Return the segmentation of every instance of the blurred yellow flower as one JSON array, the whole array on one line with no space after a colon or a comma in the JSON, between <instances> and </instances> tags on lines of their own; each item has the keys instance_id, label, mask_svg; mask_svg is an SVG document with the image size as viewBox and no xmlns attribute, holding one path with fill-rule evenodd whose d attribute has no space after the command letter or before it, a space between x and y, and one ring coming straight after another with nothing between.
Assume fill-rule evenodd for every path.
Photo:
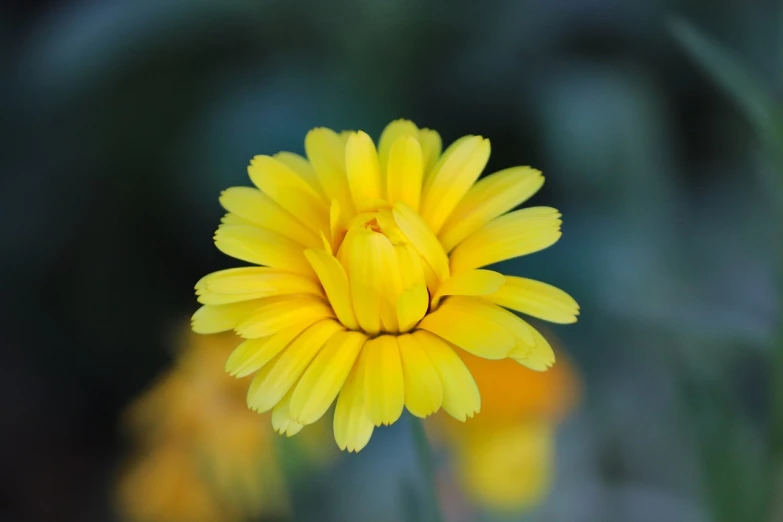
<instances>
[{"instance_id":1,"label":"blurred yellow flower","mask_svg":"<svg viewBox=\"0 0 783 522\"><path fill-rule=\"evenodd\" d=\"M281 514L287 511L286 493L271 434L256 415L246 408L244 398L245 383L232 378L222 371L223 361L242 340L231 334L207 337L189 334L175 366L163 376L129 408L124 419L129 434L136 444L134 454L121 473L117 487L117 508L123 520L134 522L225 522L249 520L260 514ZM316 461L329 453L324 444L326 433L315 431L303 440L304 450Z\"/></svg>"},{"instance_id":2,"label":"blurred yellow flower","mask_svg":"<svg viewBox=\"0 0 783 522\"><path fill-rule=\"evenodd\" d=\"M539 503L548 491L554 467L554 441L556 425L574 406L580 394L580 383L575 370L566 358L559 354L559 362L551 372L533 373L509 360L492 362L464 353L462 357L482 391L483 413L463 426L444 416L439 416L434 430L435 438L444 441L454 453L456 474L463 489L474 502L499 510L516 510L532 507Z\"/></svg>"},{"instance_id":3,"label":"blurred yellow flower","mask_svg":"<svg viewBox=\"0 0 783 522\"><path fill-rule=\"evenodd\" d=\"M455 347L489 360L509 358L538 371L552 366L555 357L547 341L531 326L508 309L559 323L575 322L579 307L569 295L547 284L480 268L544 249L560 238L561 213L550 207L537 207L511 211L543 186L541 172L528 167L508 168L476 182L490 157L489 141L479 136L463 136L442 153L440 135L401 119L386 126L377 147L365 132L338 133L322 128L311 130L304 141L308 159L286 152L270 156L255 156L247 170L255 187L228 188L219 199L228 212L215 235L216 246L227 255L262 267L235 268L210 274L195 285L202 306L193 316L193 331L206 334L234 330L247 340L230 355L225 369L237 377L255 373L247 398L249 407L261 413L271 410L274 429L289 436L322 417L336 399L334 434L339 448L357 452L367 444L375 427L396 422L404 408L423 418L441 409L463 422L480 410L480 392Z\"/></svg>"}]
</instances>

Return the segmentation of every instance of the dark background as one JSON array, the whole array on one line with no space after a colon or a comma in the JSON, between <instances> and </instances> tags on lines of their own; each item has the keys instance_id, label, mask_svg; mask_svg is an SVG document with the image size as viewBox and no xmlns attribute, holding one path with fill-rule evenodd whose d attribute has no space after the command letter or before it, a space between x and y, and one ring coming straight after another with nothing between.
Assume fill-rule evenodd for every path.
<instances>
[{"instance_id":1,"label":"dark background","mask_svg":"<svg viewBox=\"0 0 783 522\"><path fill-rule=\"evenodd\" d=\"M285 150L302 153L304 135L312 126L365 130L376 138L385 124L401 116L441 132L445 144L469 132L490 138L493 150L488 172L523 163L543 170L548 182L531 203L557 206L564 214L564 237L554 248L511 264L507 271L542 279L567 290L583 307L579 324L555 330L585 374L584 404L560 434L559 480L537 519L570 521L753 520L770 485L763 472L771 379L767 360L777 325L780 223L768 181L773 168L750 125L716 84L689 60L666 27L670 16L679 14L727 46L776 93L781 84L780 8L768 1L549 0L545 1L445 2L335 0L328 2L153 0L72 2L18 0L0 5L0 221L4 245L0 257L0 346L0 521L113 521L109 500L113 476L125 445L117 429L118 414L171 360L169 336L197 308L191 287L204 273L233 264L215 249L210 238L222 213L216 198L224 187L249 184L244 170L251 156ZM331 501L341 520L395 520L388 476L398 438L392 428L377 434L369 448L333 472L346 488Z\"/></svg>"}]
</instances>

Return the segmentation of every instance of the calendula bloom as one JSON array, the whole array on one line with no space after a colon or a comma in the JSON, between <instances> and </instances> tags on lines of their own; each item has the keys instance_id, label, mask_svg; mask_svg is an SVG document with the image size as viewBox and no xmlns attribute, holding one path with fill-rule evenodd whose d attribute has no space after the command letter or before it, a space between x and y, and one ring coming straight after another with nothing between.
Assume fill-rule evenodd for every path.
<instances>
[{"instance_id":1,"label":"calendula bloom","mask_svg":"<svg viewBox=\"0 0 783 522\"><path fill-rule=\"evenodd\" d=\"M256 519L259 514L284 515L288 509L285 490L270 431L258 421L258 416L246 408L244 398L246 385L222 371L223 361L242 340L233 335L205 337L191 334L175 366L129 407L124 420L136 447L134 454L120 475L117 486L117 505L119 517L130 522L237 522ZM315 464L330 452L307 436L302 449Z\"/></svg>"},{"instance_id":2,"label":"calendula bloom","mask_svg":"<svg viewBox=\"0 0 783 522\"><path fill-rule=\"evenodd\" d=\"M528 167L509 168L477 181L489 158L490 142L479 136L463 136L442 153L439 134L400 119L386 127L377 147L365 132L336 133L323 127L309 132L305 140L307 159L288 152L253 158L247 172L257 188L236 187L226 190L219 199L228 212L215 235L216 247L230 256L260 266L229 269L206 276L195 285L202 306L193 316L194 332L214 333L232 329L247 340L229 357L225 369L235 376L255 375L246 398L250 408L260 412L271 410L273 426L290 436L321 417L335 400L334 433L339 448L357 452L368 443L374 427L394 423L405 409L422 418L442 409L463 422L480 410L479 388L457 353L460 349L491 360L510 358L534 370L546 370L555 360L551 347L538 332L509 309L559 323L575 322L579 307L567 294L544 283L508 276L481 267L542 250L560 238L561 213L550 207L537 207L509 212L534 194L544 182L540 172Z\"/></svg>"},{"instance_id":3,"label":"calendula bloom","mask_svg":"<svg viewBox=\"0 0 783 522\"><path fill-rule=\"evenodd\" d=\"M483 407L481 415L463 426L444 416L439 416L434 432L436 440L444 442L454 455L455 474L463 490L475 503L497 510L518 510L532 508L542 501L549 488L554 468L554 452L555 432L557 425L576 403L580 394L580 383L573 366L562 355L553 370L545 373L532 372L510 360L500 361L488 361L463 352L461 356L482 391Z\"/></svg>"}]
</instances>

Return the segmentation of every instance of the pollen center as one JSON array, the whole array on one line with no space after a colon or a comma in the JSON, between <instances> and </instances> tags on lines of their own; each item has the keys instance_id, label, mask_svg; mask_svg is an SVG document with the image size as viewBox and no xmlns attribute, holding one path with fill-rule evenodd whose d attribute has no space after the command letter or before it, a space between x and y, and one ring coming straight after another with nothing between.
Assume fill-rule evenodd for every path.
<instances>
[{"instance_id":1,"label":"pollen center","mask_svg":"<svg viewBox=\"0 0 783 522\"><path fill-rule=\"evenodd\" d=\"M379 225L376 218L373 218L373 219L365 223L365 228L366 228L373 231L378 233L382 233L382 230Z\"/></svg>"}]
</instances>

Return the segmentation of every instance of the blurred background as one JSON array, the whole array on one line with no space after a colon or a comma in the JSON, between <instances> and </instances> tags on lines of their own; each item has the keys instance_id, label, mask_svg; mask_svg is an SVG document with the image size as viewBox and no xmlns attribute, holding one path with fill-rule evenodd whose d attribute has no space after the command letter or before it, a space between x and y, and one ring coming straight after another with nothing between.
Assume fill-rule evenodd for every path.
<instances>
[{"instance_id":1,"label":"blurred background","mask_svg":"<svg viewBox=\"0 0 783 522\"><path fill-rule=\"evenodd\" d=\"M573 366L576 398L558 426L547 494L511 509L482 502L461 486L454 454L435 432L439 493L447 520L636 521L776 520L769 502L775 488L770 441L773 384L783 379L770 361L778 348L781 197L773 152L729 94L692 60L671 32L670 15L680 15L733 53L774 98L781 88L781 8L773 1L621 0L496 1L492 2L184 0L85 1L17 0L0 5L0 184L3 243L0 270L2 316L0 382L0 521L124 521L128 515L117 503L117 481L141 444L125 429L127 408L174 367L190 314L197 308L192 285L205 273L236 264L215 249L211 238L222 214L217 198L224 187L249 184L245 168L252 155L288 150L302 154L305 133L315 126L365 130L376 138L388 121L403 117L440 132L446 144L467 133L489 137L493 151L487 171L527 164L542 170L548 182L531 204L556 206L564 215L564 237L553 248L507 265L504 272L545 280L571 293L583 308L578 324L548 330ZM268 452L277 452L289 507L254 511L250 520L413 521L422 478L405 421L376 432L370 445L358 455L336 453L328 425L322 437L334 455L288 468L302 454L281 437L269 437Z\"/></svg>"}]
</instances>

